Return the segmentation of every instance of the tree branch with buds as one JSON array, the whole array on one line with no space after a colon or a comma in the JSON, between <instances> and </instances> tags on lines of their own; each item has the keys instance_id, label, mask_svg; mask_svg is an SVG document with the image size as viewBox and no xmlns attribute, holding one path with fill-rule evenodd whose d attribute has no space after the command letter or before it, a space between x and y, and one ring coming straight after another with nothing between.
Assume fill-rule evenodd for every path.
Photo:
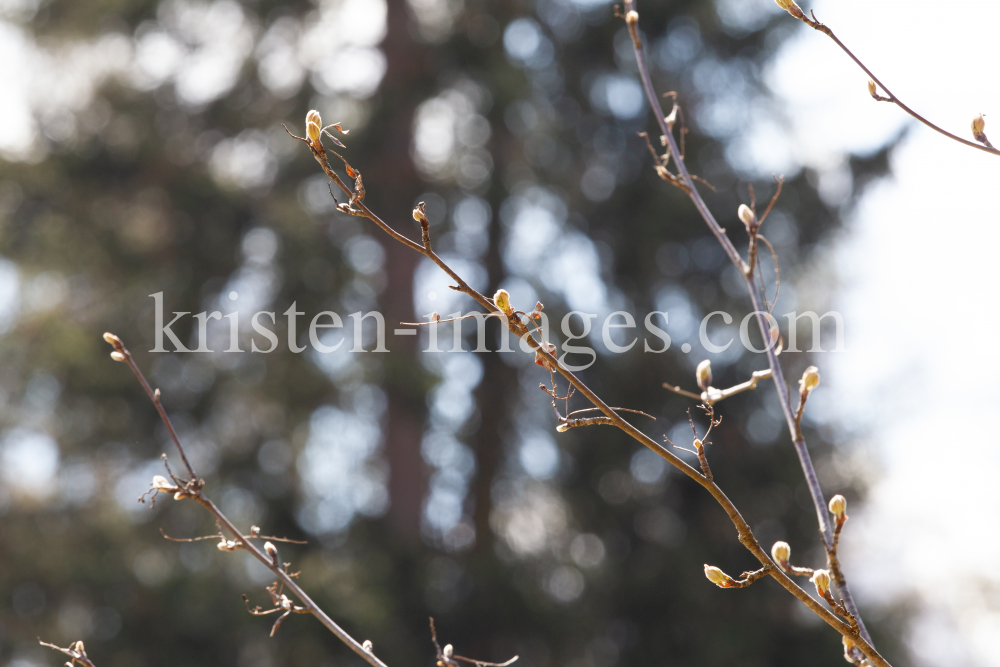
<instances>
[{"instance_id":1,"label":"tree branch with buds","mask_svg":"<svg viewBox=\"0 0 1000 667\"><path fill-rule=\"evenodd\" d=\"M840 40L828 26L818 21L814 12L810 12L812 18L808 17L796 3L795 0L776 0L777 4L792 16L814 29L826 35L832 40L870 77L867 85L869 94L877 101L892 103L931 129L959 143L1000 156L1000 151L991 144L983 132L985 124L982 114L978 114L972 122L973 135L978 144L958 136L933 123L904 103L886 87L880 79ZM885 92L886 96L878 94L879 88Z\"/></svg>"},{"instance_id":2,"label":"tree branch with buds","mask_svg":"<svg viewBox=\"0 0 1000 667\"><path fill-rule=\"evenodd\" d=\"M537 363L550 371L561 375L569 382L571 389L590 401L601 416L581 418L574 422L560 417L560 430L566 430L572 426L613 425L656 453L708 491L724 510L736 528L740 542L755 556L763 567L746 578L751 582L765 575L771 576L827 623L853 642L878 666L889 667L887 663L858 631L825 608L794 583L783 570L776 568L735 506L713 479L703 449L699 458L703 470L695 469L624 419L617 410L609 406L573 373L564 367L554 355L556 347L543 338L536 326L537 340L524 318L530 323L533 318L514 308L507 291L500 289L491 300L469 286L446 262L431 249L426 214L418 207L413 216L420 224L424 243L417 243L399 232L371 211L330 165L327 155L330 151L323 146L322 135L307 132L308 137L298 137L285 128L289 135L305 144L326 175L346 194L351 195L350 203L337 206L344 213L366 217L397 241L430 259L456 283L450 288L467 294L485 308L488 314L500 314L507 329L535 351ZM736 263L747 282L765 340L777 341L777 331L770 328L766 318L771 316L759 303L761 296L757 294L749 268L718 226L698 194L673 136L667 131L665 141L670 147L670 154L688 187L687 191L730 257ZM772 346L768 352L772 360L770 372L778 383L783 402L788 403L787 390ZM637 14L628 20L642 70L646 69L636 29ZM348 175L360 183L360 174L341 156L335 153L345 165ZM653 89L646 70L644 74L647 93ZM660 115L661 123L665 129L668 120ZM551 397L556 401L554 383ZM706 404L712 420L711 404ZM569 393L562 399L568 403Z\"/></svg>"},{"instance_id":3,"label":"tree branch with buds","mask_svg":"<svg viewBox=\"0 0 1000 667\"><path fill-rule=\"evenodd\" d=\"M686 191L692 203L733 264L743 276L758 324L765 343L768 362L786 420L815 508L821 534L828 556L833 544L833 534L828 520L826 502L808 449L798 426L778 356L781 348L777 329L756 286L750 264L744 260L715 218L694 185L694 181L688 171L653 84L639 31L639 17L636 0L625 0L623 17L631 36L640 78L647 100L660 128L662 139L668 146L679 176L688 187ZM857 661L867 659L880 666L889 665L873 647L871 639L859 615L845 578L836 584L847 609L857 619L858 629L839 623L833 626L858 649L853 655ZM740 217L755 222L757 213L751 208ZM781 0L780 4L786 3L794 5L791 0Z\"/></svg>"}]
</instances>

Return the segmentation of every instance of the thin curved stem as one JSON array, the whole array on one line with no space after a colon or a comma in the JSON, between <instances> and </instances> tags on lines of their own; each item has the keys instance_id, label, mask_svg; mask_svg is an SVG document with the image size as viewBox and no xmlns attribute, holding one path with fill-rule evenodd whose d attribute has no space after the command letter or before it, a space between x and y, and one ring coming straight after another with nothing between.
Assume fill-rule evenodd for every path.
<instances>
[{"instance_id":1,"label":"thin curved stem","mask_svg":"<svg viewBox=\"0 0 1000 667\"><path fill-rule=\"evenodd\" d=\"M769 315L755 287L747 265L714 217L699 193L680 153L676 140L668 125L653 84L638 29L638 14L636 10L636 0L625 0L626 22L631 35L641 80L649 104L655 114L662 134L667 140L670 151L680 175L688 187L688 195L697 210L732 262L743 276L764 341L771 341ZM812 498L825 548L828 554L834 543L828 519L826 504L806 443L798 432L788 390L774 345L767 346L768 360L789 430ZM847 608L858 619L860 638L845 624L847 631L841 633L853 639L865 655L879 665L889 666L873 647L871 639L861 619L846 581L838 587Z\"/></svg>"},{"instance_id":2,"label":"thin curved stem","mask_svg":"<svg viewBox=\"0 0 1000 667\"><path fill-rule=\"evenodd\" d=\"M798 14L789 9L790 14L816 30L825 34L839 46L888 96L888 100L928 127L945 136L964 145L995 155L1000 155L1000 150L958 136L940 127L915 111L903 102L885 86L883 82L839 39L829 27L815 19L815 13L811 20L799 10Z\"/></svg>"},{"instance_id":3,"label":"thin curved stem","mask_svg":"<svg viewBox=\"0 0 1000 667\"><path fill-rule=\"evenodd\" d=\"M559 373L578 391L582 394L616 426L641 444L653 451L708 491L724 510L736 528L740 541L781 585L838 632L860 645L878 667L891 667L865 639L857 636L851 627L815 600L774 564L754 537L749 526L735 506L717 484L625 420L570 371L563 367L555 356L530 334L529 329L516 318L509 318L500 313L509 330L528 344L548 365ZM499 313L495 304L470 286L427 245L420 245L399 233L377 216L362 201L354 200L355 209L342 211L351 214L359 214L369 218L393 238L432 260L457 283L451 288L466 293L492 313ZM342 191L353 199L355 194L332 168L322 147L288 132L292 136L306 144L326 174ZM745 266L735 249L715 222L700 196L696 202L705 212L731 258ZM682 160L677 162L693 193L697 194ZM681 154L675 144L672 149L677 157ZM775 377L780 377L780 369Z\"/></svg>"}]
</instances>

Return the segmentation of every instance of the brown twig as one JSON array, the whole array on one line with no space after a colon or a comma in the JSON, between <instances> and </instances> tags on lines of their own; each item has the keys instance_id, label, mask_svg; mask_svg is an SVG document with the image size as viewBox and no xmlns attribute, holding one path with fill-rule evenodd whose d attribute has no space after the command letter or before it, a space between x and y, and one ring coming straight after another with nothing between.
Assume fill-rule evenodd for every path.
<instances>
[{"instance_id":1,"label":"brown twig","mask_svg":"<svg viewBox=\"0 0 1000 667\"><path fill-rule=\"evenodd\" d=\"M76 641L67 648L63 648L51 643L44 642L39 638L39 644L46 647L53 649L71 658L70 662L66 663L69 667L74 667L78 664L88 667L96 667L87 655L82 641Z\"/></svg>"},{"instance_id":2,"label":"brown twig","mask_svg":"<svg viewBox=\"0 0 1000 667\"><path fill-rule=\"evenodd\" d=\"M452 644L447 644L442 648L438 642L436 630L433 617L429 618L432 641L436 649L437 663L438 667L459 667L457 661L461 661L475 665L478 667L508 667L520 658L516 655L502 663L488 662L469 658L454 654L454 650Z\"/></svg>"},{"instance_id":3,"label":"brown twig","mask_svg":"<svg viewBox=\"0 0 1000 667\"><path fill-rule=\"evenodd\" d=\"M793 0L781 0L778 4L787 10L790 15L829 37L867 74L874 83L886 93L888 97L883 97L872 91L871 96L878 101L885 101L894 103L905 112L928 127L945 136L964 145L993 154L1000 155L1000 151L987 142L983 145L965 139L945 130L927 119L905 104L885 86L883 82L837 37L831 29L816 18L815 13L811 11L812 19L806 16Z\"/></svg>"},{"instance_id":4,"label":"brown twig","mask_svg":"<svg viewBox=\"0 0 1000 667\"><path fill-rule=\"evenodd\" d=\"M537 363L561 375L607 417L609 421L630 436L662 457L708 491L724 510L737 529L740 541L765 567L773 563L753 536L749 526L737 509L725 494L713 481L626 421L591 390L574 374L562 366L554 355L555 347L546 341L535 339L521 322L511 317L504 317L504 321L509 330L524 341L535 351ZM367 208L362 202L357 202L358 209L394 239L430 259L455 281L453 289L467 294L491 312L499 310L493 302L469 286L451 267L432 251L400 234ZM786 574L773 567L768 570L769 574L825 621L844 635L853 636L851 628L798 587ZM330 166L321 143L294 135L285 128L290 136L305 143L328 177L348 195L352 192ZM680 152L672 135L667 134L671 150L689 189L688 194L707 211L703 201L694 189L692 180L679 156ZM743 263L730 243L726 252L738 262ZM716 224L713 231L724 240L724 234ZM863 640L859 640L873 655L879 655ZM638 41L637 33L633 31L633 40L638 42L641 55L641 45ZM879 667L888 667L884 660ZM644 75L648 81L648 70ZM646 90L652 90L650 83Z\"/></svg>"},{"instance_id":5,"label":"brown twig","mask_svg":"<svg viewBox=\"0 0 1000 667\"><path fill-rule=\"evenodd\" d=\"M196 477L183 448L160 401L160 391L152 389L119 337L109 333L104 335L105 340L116 349L111 358L127 363L155 405L162 420L167 427L192 479L179 481L182 488L175 493L174 498L178 500L188 498L193 499L211 513L221 527L232 536L231 548L222 549L227 551L240 548L245 550L274 573L282 584L288 587L301 602L303 611L294 613L311 613L330 631L373 667L387 667L384 663L354 639L327 615L293 579L291 575L279 565L276 558L264 553L246 537L240 531L203 492L204 481ZM272 550L274 545L265 544Z\"/></svg>"},{"instance_id":6,"label":"brown twig","mask_svg":"<svg viewBox=\"0 0 1000 667\"><path fill-rule=\"evenodd\" d=\"M687 192L693 204L732 262L744 277L764 341L770 340L770 329L766 311L755 288L746 264L695 188L683 159L679 159L679 147L665 120L661 106L653 85L638 29L639 14L636 10L636 0L624 0L626 23L632 39L640 77L647 100L656 118L662 134L667 140L680 176L688 186ZM857 610L846 581L837 585L848 609L858 620L858 632L823 609L821 614L815 606L803 598L804 593L781 570L771 569L772 576L828 623L844 636L852 640L861 652L879 667L889 667L889 663L876 651ZM824 543L828 550L832 540L832 533L826 515L826 503L805 441L800 437L793 437L793 443L811 494ZM795 423L787 387L774 345L769 346L766 353L789 429L793 436L799 436ZM741 542L757 555L757 551L745 542L741 532ZM811 597L805 595L808 600L815 602Z\"/></svg>"}]
</instances>

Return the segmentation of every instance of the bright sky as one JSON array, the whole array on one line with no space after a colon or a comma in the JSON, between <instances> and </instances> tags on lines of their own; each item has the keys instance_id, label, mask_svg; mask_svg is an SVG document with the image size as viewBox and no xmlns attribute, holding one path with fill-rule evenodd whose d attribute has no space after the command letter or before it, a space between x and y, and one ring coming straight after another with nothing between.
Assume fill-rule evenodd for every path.
<instances>
[{"instance_id":1,"label":"bright sky","mask_svg":"<svg viewBox=\"0 0 1000 667\"><path fill-rule=\"evenodd\" d=\"M998 326L996 252L1000 238L1000 159L949 140L920 125L915 125L892 159L892 177L872 188L852 215L832 254L839 282L833 302L846 319L847 351L818 359L844 428L855 434L856 445L879 465L865 505L852 512L845 535L848 573L862 599L898 605L916 592L927 607L911 629L908 641L921 665L1000 665L1000 601L993 592L1000 581L996 478L1000 457L991 418L1000 396L1000 351L991 339ZM898 0L821 0L811 7L902 100L940 125L966 138L975 113L986 113L986 132L1000 138L1000 92L994 71L1000 55L995 29L1000 23L1000 3L980 3L960 9L956 5ZM822 164L835 163L838 147L865 148L892 134L907 118L893 105L873 102L865 89L867 78L825 35L805 29L779 55L771 84L785 100L794 123L795 151L801 160Z\"/></svg>"}]
</instances>

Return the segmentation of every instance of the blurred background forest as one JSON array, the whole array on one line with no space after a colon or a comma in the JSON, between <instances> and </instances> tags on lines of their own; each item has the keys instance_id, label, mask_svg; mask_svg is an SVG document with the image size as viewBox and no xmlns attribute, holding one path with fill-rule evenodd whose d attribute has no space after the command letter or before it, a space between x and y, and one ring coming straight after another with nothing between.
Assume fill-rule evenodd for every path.
<instances>
[{"instance_id":1,"label":"blurred background forest","mask_svg":"<svg viewBox=\"0 0 1000 667\"><path fill-rule=\"evenodd\" d=\"M360 219L338 215L314 159L279 124L303 135L302 120L311 107L351 130L345 155L364 175L371 208L412 238L414 202L426 201L436 248L484 294L504 286L519 309L541 300L553 322L569 311L670 311L668 352L601 356L582 376L608 403L644 410L658 418L644 430L688 443L687 401L660 388L664 380L694 389L698 321L714 309L742 318L748 307L741 280L682 193L658 180L638 131L651 129L625 27L602 0L212 0L11 0L3 3L0 46L12 71L32 61L31 107L4 123L0 198L0 662L21 667L62 662L34 642L83 640L99 667L353 665L360 661L311 618L293 617L269 640L270 621L247 615L239 595L264 605L269 574L243 554L221 554L212 543L170 544L159 535L192 536L215 532L207 514L191 503L137 504L169 445L156 414L127 368L109 361L103 331L120 334L163 397L211 497L241 526L310 541L281 549L318 603L391 666L433 664L427 616L460 654L502 660L517 652L524 667L611 667L620 665L842 665L840 638L769 580L744 591L722 591L704 580L703 562L737 573L753 565L726 517L710 497L617 430L593 427L556 435L550 402L537 388L548 376L523 354L425 354L426 339L389 338L390 354L290 354L285 342L272 354L153 354L153 292L164 292L167 311L238 310L243 323L256 311L382 311L388 325L473 306L449 290L443 273ZM642 23L658 87L679 92L688 125L687 163L718 190L704 195L739 247L746 238L734 215L752 177L763 200L774 187L755 159L768 145L740 143L753 115L770 116L780 128L783 111L760 82L766 60L799 26L766 0L642 2ZM802 562L820 563L815 517L771 387L725 401L709 453L716 477L766 545L785 538ZM839 226L840 211L888 167L884 150L850 160L838 179L796 170L764 230L780 255L784 282L776 313L830 305L813 249ZM865 492L835 434L811 421L807 433L826 491L858 500ZM767 363L737 344L712 358L717 387L736 384ZM898 616L865 615L883 655L899 660ZM807 354L782 356L789 378L811 363Z\"/></svg>"}]
</instances>

